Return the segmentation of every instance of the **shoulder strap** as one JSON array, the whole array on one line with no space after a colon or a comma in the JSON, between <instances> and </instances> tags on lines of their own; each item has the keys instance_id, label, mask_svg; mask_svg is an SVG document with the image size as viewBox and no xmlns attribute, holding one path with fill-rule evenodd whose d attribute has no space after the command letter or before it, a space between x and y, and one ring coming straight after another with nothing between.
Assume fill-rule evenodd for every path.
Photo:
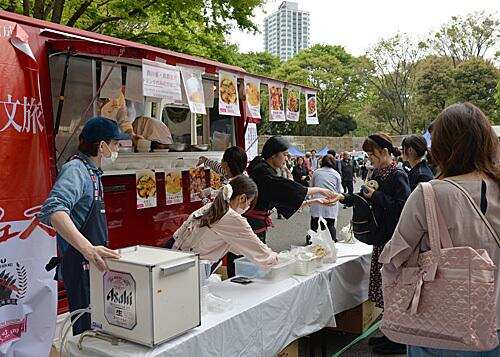
<instances>
[{"instance_id":1,"label":"shoulder strap","mask_svg":"<svg viewBox=\"0 0 500 357\"><path fill-rule=\"evenodd\" d=\"M498 235L491 224L481 210L477 204L470 195L465 188L464 189L461 185L454 181L450 179L445 179L443 180L453 185L459 189L468 199L485 224L492 235L496 241L498 246L500 247L500 239Z\"/></svg>"}]
</instances>

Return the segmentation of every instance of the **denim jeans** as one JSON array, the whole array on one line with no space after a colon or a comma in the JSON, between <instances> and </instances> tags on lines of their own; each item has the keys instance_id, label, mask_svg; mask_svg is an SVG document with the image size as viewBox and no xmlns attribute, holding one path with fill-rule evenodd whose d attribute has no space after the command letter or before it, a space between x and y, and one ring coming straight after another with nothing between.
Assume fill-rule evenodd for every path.
<instances>
[{"instance_id":1,"label":"denim jeans","mask_svg":"<svg viewBox=\"0 0 500 357\"><path fill-rule=\"evenodd\" d=\"M428 348L416 346L408 346L408 357L496 357L500 356L500 345L495 348L495 349L488 351L475 352L467 351L448 350L444 349ZM500 340L500 331L498 331L499 337Z\"/></svg>"}]
</instances>

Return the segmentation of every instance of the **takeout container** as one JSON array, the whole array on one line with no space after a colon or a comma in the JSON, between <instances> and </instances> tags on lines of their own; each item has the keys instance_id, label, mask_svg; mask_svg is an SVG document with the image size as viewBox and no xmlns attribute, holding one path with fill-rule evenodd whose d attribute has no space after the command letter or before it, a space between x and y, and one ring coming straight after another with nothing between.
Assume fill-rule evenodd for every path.
<instances>
[{"instance_id":1,"label":"takeout container","mask_svg":"<svg viewBox=\"0 0 500 357\"><path fill-rule=\"evenodd\" d=\"M260 268L255 264L246 258L242 257L234 260L235 266L235 274L238 276L244 277L252 279L260 279L272 281L274 282L283 280L288 278L292 276L295 272L295 265L296 263L294 259L285 260L279 263L268 270L264 270Z\"/></svg>"},{"instance_id":2,"label":"takeout container","mask_svg":"<svg viewBox=\"0 0 500 357\"><path fill-rule=\"evenodd\" d=\"M151 141L149 140L143 139L139 139L137 143L137 151L142 153L147 152L149 152L151 148Z\"/></svg>"}]
</instances>

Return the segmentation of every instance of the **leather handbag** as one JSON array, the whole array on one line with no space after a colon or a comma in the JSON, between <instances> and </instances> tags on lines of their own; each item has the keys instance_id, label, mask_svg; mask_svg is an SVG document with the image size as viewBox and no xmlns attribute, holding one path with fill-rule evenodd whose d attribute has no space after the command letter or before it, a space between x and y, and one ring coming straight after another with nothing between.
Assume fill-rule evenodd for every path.
<instances>
[{"instance_id":1,"label":"leather handbag","mask_svg":"<svg viewBox=\"0 0 500 357\"><path fill-rule=\"evenodd\" d=\"M385 310L380 328L388 338L396 342L417 346L445 349L473 351L482 351L494 349L498 344L496 325L495 284L495 266L486 250L467 247L453 247L445 220L437 203L431 183L422 183L429 240L431 249L421 253L419 243L394 283L384 285L383 290ZM465 189L460 187L484 221L493 237L500 243L498 236Z\"/></svg>"}]
</instances>

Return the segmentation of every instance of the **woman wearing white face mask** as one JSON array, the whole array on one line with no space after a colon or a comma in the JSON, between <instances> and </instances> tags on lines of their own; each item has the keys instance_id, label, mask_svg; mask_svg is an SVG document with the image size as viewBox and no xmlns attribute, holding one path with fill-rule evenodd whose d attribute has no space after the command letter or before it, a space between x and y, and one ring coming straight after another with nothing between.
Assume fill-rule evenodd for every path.
<instances>
[{"instance_id":1,"label":"woman wearing white face mask","mask_svg":"<svg viewBox=\"0 0 500 357\"><path fill-rule=\"evenodd\" d=\"M46 224L52 225L56 229L60 258L53 258L47 266L47 270L51 270L60 264L62 277L68 297L70 311L87 308L89 304L89 263L94 264L102 271L107 268L104 258L120 258L118 253L107 248L108 233L104 205L101 178L102 172L100 168L103 162L116 160L118 149L118 140L128 139L128 136L120 132L115 122L102 117L97 117L89 120L85 125L80 135L79 151L62 167L56 182L50 194L40 212L39 219ZM73 331L75 335L90 329L90 314L85 314L73 325Z\"/></svg>"},{"instance_id":2,"label":"woman wearing white face mask","mask_svg":"<svg viewBox=\"0 0 500 357\"><path fill-rule=\"evenodd\" d=\"M217 263L228 251L245 256L262 268L268 268L278 263L277 254L258 238L242 214L249 209L256 198L258 193L256 184L248 176L240 175L234 178L220 190L214 201L192 213L179 229L174 234L172 240L167 243L167 247L185 251L193 251L200 254L200 259L209 260Z\"/></svg>"}]
</instances>

